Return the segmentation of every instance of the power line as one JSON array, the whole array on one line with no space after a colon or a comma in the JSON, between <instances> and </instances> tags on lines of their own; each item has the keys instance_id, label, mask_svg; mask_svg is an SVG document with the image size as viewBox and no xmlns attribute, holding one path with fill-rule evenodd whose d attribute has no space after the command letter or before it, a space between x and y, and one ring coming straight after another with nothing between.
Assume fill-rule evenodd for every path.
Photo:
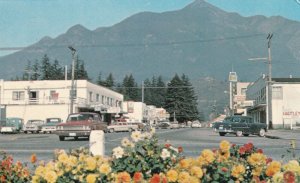
<instances>
[{"instance_id":1,"label":"power line","mask_svg":"<svg viewBox=\"0 0 300 183\"><path fill-rule=\"evenodd\" d=\"M256 37L264 36L266 34L253 34L251 35L233 36L221 38L204 39L188 40L178 41L162 42L142 43L133 43L113 44L105 44L85 45L77 45L75 44L72 46L77 47L135 47L154 46L164 46L171 45L188 44L203 43L221 41L231 40L240 39L246 39ZM43 46L39 46L19 47L0 47L0 51L14 51L26 49L27 50L41 50L44 48L66 48L70 45L63 45Z\"/></svg>"}]
</instances>

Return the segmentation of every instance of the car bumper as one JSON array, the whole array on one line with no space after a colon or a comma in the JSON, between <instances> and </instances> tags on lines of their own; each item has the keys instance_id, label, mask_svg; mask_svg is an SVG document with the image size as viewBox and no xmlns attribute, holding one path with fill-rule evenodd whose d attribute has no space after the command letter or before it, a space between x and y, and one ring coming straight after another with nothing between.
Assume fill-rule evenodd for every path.
<instances>
[{"instance_id":1,"label":"car bumper","mask_svg":"<svg viewBox=\"0 0 300 183\"><path fill-rule=\"evenodd\" d=\"M89 137L91 132L92 131L60 131L56 130L57 131L53 132L59 136L70 137Z\"/></svg>"},{"instance_id":2,"label":"car bumper","mask_svg":"<svg viewBox=\"0 0 300 183\"><path fill-rule=\"evenodd\" d=\"M16 131L14 128L10 127L2 127L1 129L1 133L15 133Z\"/></svg>"},{"instance_id":3,"label":"car bumper","mask_svg":"<svg viewBox=\"0 0 300 183\"><path fill-rule=\"evenodd\" d=\"M214 131L218 133L221 132L228 133L232 133L235 132L231 129L220 129L214 128Z\"/></svg>"}]
</instances>

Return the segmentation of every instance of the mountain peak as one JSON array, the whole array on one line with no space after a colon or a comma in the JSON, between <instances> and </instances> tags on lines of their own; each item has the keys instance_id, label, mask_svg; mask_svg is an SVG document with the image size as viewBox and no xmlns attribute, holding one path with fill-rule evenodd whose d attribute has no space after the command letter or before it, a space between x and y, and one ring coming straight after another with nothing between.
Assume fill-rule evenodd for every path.
<instances>
[{"instance_id":1,"label":"mountain peak","mask_svg":"<svg viewBox=\"0 0 300 183\"><path fill-rule=\"evenodd\" d=\"M80 24L77 24L73 26L69 29L68 29L67 33L76 34L84 32L90 32L90 30L89 30Z\"/></svg>"}]
</instances>

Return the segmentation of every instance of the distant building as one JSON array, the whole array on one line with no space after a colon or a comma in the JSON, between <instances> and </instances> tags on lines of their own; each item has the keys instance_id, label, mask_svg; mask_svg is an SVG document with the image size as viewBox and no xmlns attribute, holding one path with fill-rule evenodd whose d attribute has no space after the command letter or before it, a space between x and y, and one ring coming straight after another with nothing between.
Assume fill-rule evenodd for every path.
<instances>
[{"instance_id":1,"label":"distant building","mask_svg":"<svg viewBox=\"0 0 300 183\"><path fill-rule=\"evenodd\" d=\"M267 111L267 97L268 99L267 77L262 76L256 81L250 85L247 90L247 99L252 100L253 102L253 106L248 108L248 114L254 117L258 121L264 123L268 123L269 127L278 128L295 128L296 126L300 126L300 78L272 78L271 109L270 122L266 121Z\"/></svg>"},{"instance_id":2,"label":"distant building","mask_svg":"<svg viewBox=\"0 0 300 183\"><path fill-rule=\"evenodd\" d=\"M71 102L70 98L71 90L71 80L50 80L28 81L8 81L0 80L0 97L1 115L3 118L8 117L18 117L23 118L25 122L30 119L39 119L44 120L51 117L59 117L65 121L70 111ZM75 94L74 99L73 112L90 111L101 113L103 120L108 121L117 113L121 111L123 100L123 95L107 88L94 84L86 80L75 80Z\"/></svg>"},{"instance_id":3,"label":"distant building","mask_svg":"<svg viewBox=\"0 0 300 183\"><path fill-rule=\"evenodd\" d=\"M126 118L127 121L134 122L146 122L152 124L156 124L160 122L161 121L165 121L169 119L170 115L164 108L156 108L156 106L150 105L146 105L145 103L139 102L129 101L125 101L123 102L123 106L122 108L124 112L123 117Z\"/></svg>"}]
</instances>

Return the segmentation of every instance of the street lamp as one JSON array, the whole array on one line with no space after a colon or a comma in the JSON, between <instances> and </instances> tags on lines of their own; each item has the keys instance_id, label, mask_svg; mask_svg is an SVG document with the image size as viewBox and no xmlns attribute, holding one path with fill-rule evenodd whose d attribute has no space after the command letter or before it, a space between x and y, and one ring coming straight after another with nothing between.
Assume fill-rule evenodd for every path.
<instances>
[{"instance_id":1,"label":"street lamp","mask_svg":"<svg viewBox=\"0 0 300 183\"><path fill-rule=\"evenodd\" d=\"M272 128L272 109L271 111L272 103L272 70L271 53L271 39L273 36L272 32L271 34L270 32L267 37L268 43L268 57L254 58L247 59L252 61L259 60L267 60L268 62L268 73L267 90L267 96L266 100L267 106L266 113L267 111L266 119L266 123L268 127L268 128Z\"/></svg>"},{"instance_id":2,"label":"street lamp","mask_svg":"<svg viewBox=\"0 0 300 183\"><path fill-rule=\"evenodd\" d=\"M71 85L70 101L70 113L73 113L74 96L74 75L75 65L75 61L76 49L75 49L71 46L67 47L72 51L72 71L71 80L72 78Z\"/></svg>"}]
</instances>

